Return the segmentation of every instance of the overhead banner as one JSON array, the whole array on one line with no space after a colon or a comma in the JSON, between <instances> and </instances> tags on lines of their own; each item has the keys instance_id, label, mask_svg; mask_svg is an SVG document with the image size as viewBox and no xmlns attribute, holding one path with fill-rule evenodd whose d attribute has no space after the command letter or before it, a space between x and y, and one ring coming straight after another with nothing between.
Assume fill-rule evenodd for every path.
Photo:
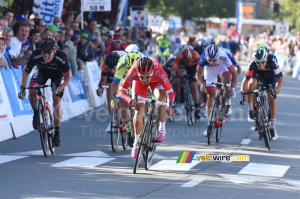
<instances>
[{"instance_id":1,"label":"overhead banner","mask_svg":"<svg viewBox=\"0 0 300 199\"><path fill-rule=\"evenodd\" d=\"M10 110L10 105L9 101L4 84L4 80L2 79L2 75L0 72L0 124L3 123L11 123L13 118L11 108ZM1 71L5 69L0 69Z\"/></svg>"},{"instance_id":2,"label":"overhead banner","mask_svg":"<svg viewBox=\"0 0 300 199\"><path fill-rule=\"evenodd\" d=\"M93 12L98 11L111 11L111 0L82 0L83 4L82 9L84 11L95 11Z\"/></svg>"},{"instance_id":3,"label":"overhead banner","mask_svg":"<svg viewBox=\"0 0 300 199\"><path fill-rule=\"evenodd\" d=\"M131 18L131 24L130 22L131 27L147 27L147 12L143 10L132 10L132 8L130 12Z\"/></svg>"},{"instance_id":4,"label":"overhead banner","mask_svg":"<svg viewBox=\"0 0 300 199\"><path fill-rule=\"evenodd\" d=\"M64 1L65 0L34 0L34 4L37 6L33 6L33 12L37 14L39 17L39 18L43 19L46 25L52 25L53 23L53 19L56 17L61 17Z\"/></svg>"},{"instance_id":5,"label":"overhead banner","mask_svg":"<svg viewBox=\"0 0 300 199\"><path fill-rule=\"evenodd\" d=\"M20 81L22 73L22 68L20 67L19 69L13 68L11 70L7 70L1 69L1 73L3 78L5 87L7 92L11 108L14 118L15 116L28 115L33 115L33 111L31 107L30 103L27 97L29 92L30 91L26 90L27 96L25 96L24 100L20 100L17 96L20 90ZM30 78L28 78L28 83L30 80Z\"/></svg>"},{"instance_id":6,"label":"overhead banner","mask_svg":"<svg viewBox=\"0 0 300 199\"><path fill-rule=\"evenodd\" d=\"M86 92L83 84L83 80L80 72L77 72L75 76L72 75L70 83L68 84L69 92L71 98L73 102L75 102L81 100L86 100L87 98Z\"/></svg>"}]
</instances>

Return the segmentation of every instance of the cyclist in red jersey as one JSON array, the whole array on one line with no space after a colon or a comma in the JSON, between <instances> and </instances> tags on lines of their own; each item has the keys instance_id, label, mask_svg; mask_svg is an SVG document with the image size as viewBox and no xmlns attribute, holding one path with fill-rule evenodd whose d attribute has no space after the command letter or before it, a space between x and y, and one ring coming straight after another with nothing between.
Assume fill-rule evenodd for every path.
<instances>
[{"instance_id":1,"label":"cyclist in red jersey","mask_svg":"<svg viewBox=\"0 0 300 199\"><path fill-rule=\"evenodd\" d=\"M113 42L112 42L108 44L107 43L105 54L106 55L111 52L117 50L126 50L124 49L128 46L127 45L126 43L121 40L123 40L123 36L119 33L115 33L112 38L113 40Z\"/></svg>"},{"instance_id":2,"label":"cyclist in red jersey","mask_svg":"<svg viewBox=\"0 0 300 199\"><path fill-rule=\"evenodd\" d=\"M135 113L133 120L134 127L135 133L135 139L133 147L131 152L131 156L135 159L138 151L137 143L139 138L139 135L143 125L143 118L145 105L144 101L140 100L134 104L133 104L133 100L126 92L134 80L132 91L134 93L138 93L139 96L146 98L148 93L148 87L150 87L154 96L157 100L162 102L166 102L167 93L168 95L170 104L172 104L174 100L175 94L168 79L167 75L161 65L155 59L147 57L143 57L136 62L134 64L128 72L121 85L118 91L119 96L132 105L135 105ZM166 114L166 107L160 105L158 109L159 121L159 130L157 135L156 140L160 142L164 141L166 132L165 128Z\"/></svg>"}]
</instances>

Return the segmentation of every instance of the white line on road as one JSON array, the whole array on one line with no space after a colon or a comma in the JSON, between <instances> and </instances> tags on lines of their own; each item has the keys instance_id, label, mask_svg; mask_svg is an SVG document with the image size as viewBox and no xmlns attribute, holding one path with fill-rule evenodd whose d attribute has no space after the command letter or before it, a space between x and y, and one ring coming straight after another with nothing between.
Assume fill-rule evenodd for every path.
<instances>
[{"instance_id":1,"label":"white line on road","mask_svg":"<svg viewBox=\"0 0 300 199\"><path fill-rule=\"evenodd\" d=\"M12 161L20 159L27 157L29 156L18 156L4 155L0 155L0 164L1 164Z\"/></svg>"},{"instance_id":2,"label":"white line on road","mask_svg":"<svg viewBox=\"0 0 300 199\"><path fill-rule=\"evenodd\" d=\"M290 166L279 165L269 164L254 163L250 163L242 169L239 173L240 174L257 175L262 176L279 177L283 177L283 176L290 167Z\"/></svg>"},{"instance_id":3,"label":"white line on road","mask_svg":"<svg viewBox=\"0 0 300 199\"><path fill-rule=\"evenodd\" d=\"M249 129L252 131L254 131L256 127L254 126L253 126Z\"/></svg>"},{"instance_id":4,"label":"white line on road","mask_svg":"<svg viewBox=\"0 0 300 199\"><path fill-rule=\"evenodd\" d=\"M255 176L239 175L222 174L217 174L220 176L229 181L233 182L235 184L242 184L258 182L267 181L271 180L273 178L259 177Z\"/></svg>"},{"instance_id":5,"label":"white line on road","mask_svg":"<svg viewBox=\"0 0 300 199\"><path fill-rule=\"evenodd\" d=\"M181 187L189 187L187 188L193 187L199 184L205 180L198 179L194 179L180 186Z\"/></svg>"},{"instance_id":6,"label":"white line on road","mask_svg":"<svg viewBox=\"0 0 300 199\"><path fill-rule=\"evenodd\" d=\"M93 168L97 166L105 163L115 159L116 158L104 158L86 157L77 157L61 162L51 165L53 167L78 167L89 168Z\"/></svg>"},{"instance_id":7,"label":"white line on road","mask_svg":"<svg viewBox=\"0 0 300 199\"><path fill-rule=\"evenodd\" d=\"M12 153L12 154L21 155L28 155L26 156L35 155L44 155L42 150L36 150L34 151L20 152L16 153Z\"/></svg>"},{"instance_id":8,"label":"white line on road","mask_svg":"<svg viewBox=\"0 0 300 199\"><path fill-rule=\"evenodd\" d=\"M294 187L300 187L300 181L295 180L281 179L283 181Z\"/></svg>"},{"instance_id":9,"label":"white line on road","mask_svg":"<svg viewBox=\"0 0 300 199\"><path fill-rule=\"evenodd\" d=\"M248 145L251 141L251 139L243 139L241 143L241 145Z\"/></svg>"},{"instance_id":10,"label":"white line on road","mask_svg":"<svg viewBox=\"0 0 300 199\"><path fill-rule=\"evenodd\" d=\"M150 170L170 171L187 171L194 167L196 165L200 163L201 162L195 161L190 162L192 163L176 163L176 160L163 160L159 162L150 167Z\"/></svg>"}]
</instances>

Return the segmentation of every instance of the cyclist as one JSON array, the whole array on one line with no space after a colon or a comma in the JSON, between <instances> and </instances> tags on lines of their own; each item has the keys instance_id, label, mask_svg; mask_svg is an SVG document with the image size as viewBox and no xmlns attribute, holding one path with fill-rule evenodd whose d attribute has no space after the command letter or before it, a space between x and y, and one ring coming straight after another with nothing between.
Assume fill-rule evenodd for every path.
<instances>
[{"instance_id":1,"label":"cyclist","mask_svg":"<svg viewBox=\"0 0 300 199\"><path fill-rule=\"evenodd\" d=\"M246 92L254 90L259 80L263 80L264 83L267 89L269 88L269 84L271 84L276 96L272 96L271 93L268 93L268 100L269 104L271 125L270 130L271 135L273 140L278 140L278 135L275 128L276 119L277 111L277 107L276 94L278 93L284 82L284 78L281 70L279 67L276 56L267 52L264 48L259 48L252 54L252 60L249 64L248 69L246 72L246 76L243 80L241 86L242 92ZM246 96L248 104L248 111L249 109L248 118L248 122L255 122L253 111L253 94Z\"/></svg>"},{"instance_id":2,"label":"cyclist","mask_svg":"<svg viewBox=\"0 0 300 199\"><path fill-rule=\"evenodd\" d=\"M19 99L24 99L27 82L28 77L34 66L37 66L36 70L32 77L30 82L30 86L40 85L44 85L48 79L51 79L51 83L53 92L54 120L55 127L54 144L57 147L61 145L60 135L61 117L62 119L61 101L64 91L64 89L70 81L71 77L69 64L67 56L63 51L58 49L58 45L54 38L49 36L42 39L41 44L41 48L34 51L30 57L21 78L21 82L20 91L18 95ZM37 112L37 90L30 89L29 94L29 100L34 111L33 122L33 127L36 131L38 129Z\"/></svg>"},{"instance_id":3,"label":"cyclist","mask_svg":"<svg viewBox=\"0 0 300 199\"><path fill-rule=\"evenodd\" d=\"M124 51L111 51L105 58L104 63L101 69L102 70L101 77L101 78L99 82L99 86L102 85L106 84L107 85L111 85L114 75L115 71L115 67L121 57L127 53ZM111 87L106 89L106 103L109 114L110 116L111 114L111 105L112 95L113 93ZM104 90L103 88L97 90L97 95L101 97L102 97L102 95ZM107 133L111 131L111 124L109 121L109 124L107 128L106 129Z\"/></svg>"},{"instance_id":4,"label":"cyclist","mask_svg":"<svg viewBox=\"0 0 300 199\"><path fill-rule=\"evenodd\" d=\"M143 56L142 54L137 51L131 51L131 52L124 56L120 58L117 64L116 72L113 79L112 86L112 92L117 94L119 86L123 81L123 80L131 67L139 58ZM119 102L119 107L121 118L125 125L125 130L126 128L127 132L132 132L131 121L130 123L131 117L129 109L129 105L127 101L125 101L120 97L118 98ZM133 137L130 136L128 141L130 141L128 143L130 147L133 147ZM131 88L129 88L127 92L127 93L131 93Z\"/></svg>"},{"instance_id":5,"label":"cyclist","mask_svg":"<svg viewBox=\"0 0 300 199\"><path fill-rule=\"evenodd\" d=\"M202 77L204 74L204 79L209 82L217 82L218 75L220 77L223 83L230 84L231 80L233 74L237 75L234 67L232 63L224 51L221 51L218 46L214 44L210 44L205 50L205 51L201 56L199 60L199 67L197 67L197 75L196 77L199 84L201 87L203 85L203 81ZM215 97L215 85L207 84L206 83L207 99L208 97L206 106L208 118L210 119L214 97ZM226 87L226 116L230 116L232 114L231 101L231 91L230 87ZM207 127L203 134L207 137L207 131L212 129L208 128L209 124L209 120L207 126Z\"/></svg>"},{"instance_id":6,"label":"cyclist","mask_svg":"<svg viewBox=\"0 0 300 199\"><path fill-rule=\"evenodd\" d=\"M135 44L131 44L129 45L125 48L125 52L128 53L133 52L131 51L136 51L140 52L140 51L139 47Z\"/></svg>"},{"instance_id":7,"label":"cyclist","mask_svg":"<svg viewBox=\"0 0 300 199\"><path fill-rule=\"evenodd\" d=\"M128 102L130 106L135 106L135 114L133 119L135 134L135 139L133 147L131 152L131 156L135 159L138 151L138 147L137 145L139 138L140 132L142 128L143 124L143 117L144 113L145 101L139 100L135 104L132 98L128 95L126 91L134 81L133 88L132 86L133 93L138 93L139 96L146 98L148 93L148 86L150 86L153 94L158 101L166 102L166 98L168 93L170 105L172 104L174 99L174 93L170 83L165 72L159 63L155 59L148 57L142 57L135 62L128 72L121 85L118 91L118 93L124 100ZM158 134L156 138L157 142L161 142L165 140L166 128L165 130L166 112L166 107L162 106L158 106L159 118L159 127Z\"/></svg>"},{"instance_id":8,"label":"cyclist","mask_svg":"<svg viewBox=\"0 0 300 199\"><path fill-rule=\"evenodd\" d=\"M163 33L162 35L157 37L156 40L157 44L156 49L156 55L158 59L158 62L161 63L162 59L161 61L162 56L164 56L166 61L167 59L168 61L168 57L170 56L169 48L171 44L171 43L167 37L167 33Z\"/></svg>"},{"instance_id":9,"label":"cyclist","mask_svg":"<svg viewBox=\"0 0 300 199\"><path fill-rule=\"evenodd\" d=\"M190 48L185 48L185 49L177 54L173 65L172 68L171 74L172 78L177 75L184 75L188 74L189 76L190 87L193 98L195 105L195 118L199 120L201 116L200 111L200 94L198 88L198 84L196 78L195 79L196 70L200 56L198 53ZM183 103L184 97L184 79L180 78L176 80L176 87L175 85L176 91L175 90L176 95L175 98L176 105L174 109L175 114L179 114L182 113L179 103L179 99L180 97L180 102Z\"/></svg>"}]
</instances>

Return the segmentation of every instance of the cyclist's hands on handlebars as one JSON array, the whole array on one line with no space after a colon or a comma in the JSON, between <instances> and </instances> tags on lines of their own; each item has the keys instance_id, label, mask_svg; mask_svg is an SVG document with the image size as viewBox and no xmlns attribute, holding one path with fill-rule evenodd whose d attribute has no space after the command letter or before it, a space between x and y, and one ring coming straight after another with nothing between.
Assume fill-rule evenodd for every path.
<instances>
[{"instance_id":1,"label":"cyclist's hands on handlebars","mask_svg":"<svg viewBox=\"0 0 300 199\"><path fill-rule=\"evenodd\" d=\"M98 86L98 90L97 88L96 92L99 97L103 97L102 96L104 90L104 88L102 88L101 82L99 82Z\"/></svg>"},{"instance_id":2,"label":"cyclist's hands on handlebars","mask_svg":"<svg viewBox=\"0 0 300 199\"><path fill-rule=\"evenodd\" d=\"M23 100L26 94L25 90L27 89L25 87L21 85L20 88L20 92L18 94L18 98L22 100Z\"/></svg>"}]
</instances>

